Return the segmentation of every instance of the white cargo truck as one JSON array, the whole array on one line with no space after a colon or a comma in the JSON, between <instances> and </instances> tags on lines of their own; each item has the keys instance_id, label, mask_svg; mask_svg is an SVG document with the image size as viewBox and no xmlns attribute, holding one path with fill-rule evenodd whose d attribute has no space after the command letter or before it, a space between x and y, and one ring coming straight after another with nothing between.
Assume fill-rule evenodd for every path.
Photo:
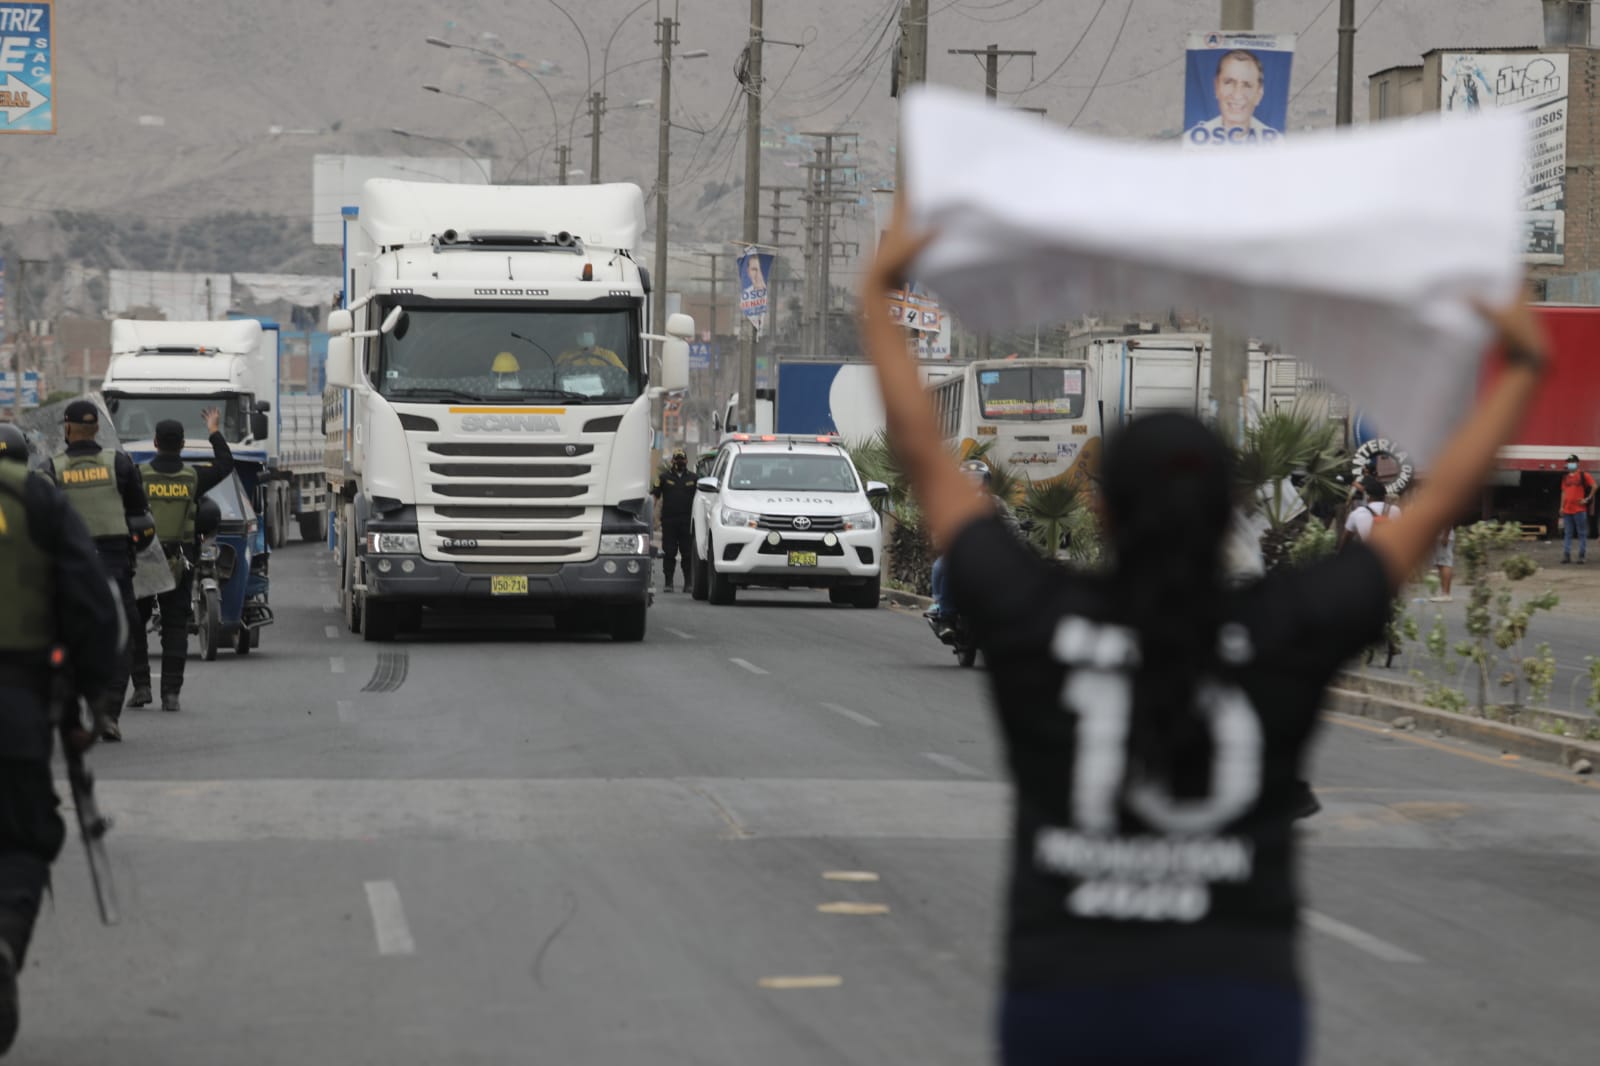
<instances>
[{"instance_id":1,"label":"white cargo truck","mask_svg":"<svg viewBox=\"0 0 1600 1066\"><path fill-rule=\"evenodd\" d=\"M249 479L272 547L283 545L290 525L298 522L302 535L311 541L322 538L327 504L321 457L320 398L309 398L317 407L316 440L303 440L297 421L291 423L292 434L285 434L285 398L280 395L279 332L276 325L248 318L213 321L114 320L111 332L112 356L102 390L120 441L131 444L152 441L156 423L169 418L183 422L188 438L197 441L205 437L202 411L215 406L221 413L223 434L230 444L264 450L268 465Z\"/></svg>"},{"instance_id":2,"label":"white cargo truck","mask_svg":"<svg viewBox=\"0 0 1600 1066\"><path fill-rule=\"evenodd\" d=\"M372 180L365 184L357 207L345 209L346 306L330 315L325 465L342 576L340 593L348 628L379 642L420 626L424 612L554 616L559 624L594 625L624 642L643 639L651 581L652 402L660 391L686 387L691 317L670 315L665 336L647 335L651 294L649 273L632 258L644 226L643 197L637 185L477 186ZM659 343L660 362L653 368L648 340Z\"/></svg>"}]
</instances>

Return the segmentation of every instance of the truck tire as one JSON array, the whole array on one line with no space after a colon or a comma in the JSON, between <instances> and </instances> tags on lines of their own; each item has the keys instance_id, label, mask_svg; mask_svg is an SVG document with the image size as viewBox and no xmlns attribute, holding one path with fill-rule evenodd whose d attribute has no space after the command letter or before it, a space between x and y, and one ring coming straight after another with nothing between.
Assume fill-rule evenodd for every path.
<instances>
[{"instance_id":1,"label":"truck tire","mask_svg":"<svg viewBox=\"0 0 1600 1066\"><path fill-rule=\"evenodd\" d=\"M617 642L638 642L644 639L647 626L647 608L645 604L632 604L612 608L608 629L613 640Z\"/></svg>"},{"instance_id":2,"label":"truck tire","mask_svg":"<svg viewBox=\"0 0 1600 1066\"><path fill-rule=\"evenodd\" d=\"M372 643L385 643L394 640L398 630L398 609L389 603L367 601L364 605L362 624L362 634L365 641Z\"/></svg>"},{"instance_id":3,"label":"truck tire","mask_svg":"<svg viewBox=\"0 0 1600 1066\"><path fill-rule=\"evenodd\" d=\"M855 607L861 609L875 609L879 607L881 596L881 576L874 576L869 582L852 590L851 604Z\"/></svg>"},{"instance_id":4,"label":"truck tire","mask_svg":"<svg viewBox=\"0 0 1600 1066\"><path fill-rule=\"evenodd\" d=\"M706 562L701 560L697 550L691 549L691 592L693 600L704 601L708 598L709 590L709 576Z\"/></svg>"},{"instance_id":5,"label":"truck tire","mask_svg":"<svg viewBox=\"0 0 1600 1066\"><path fill-rule=\"evenodd\" d=\"M298 518L299 529L302 540L311 543L318 543L326 540L325 511L315 511L308 513L302 513Z\"/></svg>"},{"instance_id":6,"label":"truck tire","mask_svg":"<svg viewBox=\"0 0 1600 1066\"><path fill-rule=\"evenodd\" d=\"M718 572L715 565L714 544L710 544L713 553L707 558L708 578L708 601L714 605L733 605L736 601L737 591L731 580Z\"/></svg>"},{"instance_id":7,"label":"truck tire","mask_svg":"<svg viewBox=\"0 0 1600 1066\"><path fill-rule=\"evenodd\" d=\"M360 634L362 626L361 604L356 586L358 577L357 556L349 535L350 523L345 522L341 524L341 545L344 557L342 601L347 629L353 634Z\"/></svg>"}]
</instances>

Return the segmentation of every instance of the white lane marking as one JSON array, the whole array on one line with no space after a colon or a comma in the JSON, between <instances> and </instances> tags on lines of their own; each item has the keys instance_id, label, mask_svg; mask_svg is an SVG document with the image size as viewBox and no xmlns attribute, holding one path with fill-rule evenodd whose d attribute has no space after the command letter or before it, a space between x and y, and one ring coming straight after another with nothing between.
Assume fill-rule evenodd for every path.
<instances>
[{"instance_id":1,"label":"white lane marking","mask_svg":"<svg viewBox=\"0 0 1600 1066\"><path fill-rule=\"evenodd\" d=\"M372 916L378 949L381 955L410 955L415 953L415 945L407 923L398 889L392 881L371 881L364 884Z\"/></svg>"},{"instance_id":2,"label":"white lane marking","mask_svg":"<svg viewBox=\"0 0 1600 1066\"><path fill-rule=\"evenodd\" d=\"M346 665L344 657L340 656L334 656L330 658L330 668L333 673L338 674L342 674L346 672Z\"/></svg>"},{"instance_id":3,"label":"white lane marking","mask_svg":"<svg viewBox=\"0 0 1600 1066\"><path fill-rule=\"evenodd\" d=\"M666 631L684 640L693 640L694 638L691 634L677 629L668 627Z\"/></svg>"},{"instance_id":4,"label":"white lane marking","mask_svg":"<svg viewBox=\"0 0 1600 1066\"><path fill-rule=\"evenodd\" d=\"M863 726L877 728L880 724L872 718L843 706L823 701L819 706L851 720Z\"/></svg>"},{"instance_id":5,"label":"white lane marking","mask_svg":"<svg viewBox=\"0 0 1600 1066\"><path fill-rule=\"evenodd\" d=\"M731 658L730 662L756 675L766 675L770 672L761 668L741 658Z\"/></svg>"},{"instance_id":6,"label":"white lane marking","mask_svg":"<svg viewBox=\"0 0 1600 1066\"><path fill-rule=\"evenodd\" d=\"M332 625L327 625L324 630L327 638L331 639L335 639L339 637L340 633L339 627Z\"/></svg>"},{"instance_id":7,"label":"white lane marking","mask_svg":"<svg viewBox=\"0 0 1600 1066\"><path fill-rule=\"evenodd\" d=\"M348 723L353 719L353 702L349 700L340 700L336 701L337 715L341 722Z\"/></svg>"},{"instance_id":8,"label":"white lane marking","mask_svg":"<svg viewBox=\"0 0 1600 1066\"><path fill-rule=\"evenodd\" d=\"M1305 923L1309 927L1387 962L1404 963L1423 963L1423 958L1362 930L1321 913L1306 909L1301 912Z\"/></svg>"},{"instance_id":9,"label":"white lane marking","mask_svg":"<svg viewBox=\"0 0 1600 1066\"><path fill-rule=\"evenodd\" d=\"M979 777L984 777L984 772L952 756L931 752L924 752L924 757L939 766L960 775Z\"/></svg>"}]
</instances>

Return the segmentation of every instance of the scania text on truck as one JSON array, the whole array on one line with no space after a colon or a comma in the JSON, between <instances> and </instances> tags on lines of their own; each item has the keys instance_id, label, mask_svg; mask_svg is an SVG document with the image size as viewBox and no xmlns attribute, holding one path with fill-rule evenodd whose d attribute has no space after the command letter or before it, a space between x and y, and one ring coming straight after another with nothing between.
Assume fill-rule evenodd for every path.
<instances>
[{"instance_id":1,"label":"scania text on truck","mask_svg":"<svg viewBox=\"0 0 1600 1066\"><path fill-rule=\"evenodd\" d=\"M347 306L329 316L326 472L337 503L334 540L341 564L341 598L348 627L378 641L420 626L423 614L505 607L507 616L550 615L560 624L593 625L626 642L644 638L651 577L652 398L659 391L686 387L690 316L669 315L665 337L644 333L650 305L650 275L633 258L645 222L642 192L631 184L553 187L460 185L373 180L365 183L358 207L345 210ZM660 344L659 371L652 375L647 340Z\"/></svg>"}]
</instances>

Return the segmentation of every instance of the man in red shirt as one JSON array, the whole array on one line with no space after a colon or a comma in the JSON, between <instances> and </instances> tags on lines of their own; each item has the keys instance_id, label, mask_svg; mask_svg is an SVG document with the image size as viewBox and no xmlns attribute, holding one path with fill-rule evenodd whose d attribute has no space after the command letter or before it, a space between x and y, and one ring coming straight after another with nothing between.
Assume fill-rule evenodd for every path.
<instances>
[{"instance_id":1,"label":"man in red shirt","mask_svg":"<svg viewBox=\"0 0 1600 1066\"><path fill-rule=\"evenodd\" d=\"M1573 540L1578 539L1578 564L1586 564L1586 547L1588 536L1588 510L1596 491L1596 481L1591 475L1579 469L1579 461L1577 455L1569 455L1566 462L1566 473L1562 480L1561 499L1561 518L1564 551L1562 563L1570 565Z\"/></svg>"}]
</instances>

